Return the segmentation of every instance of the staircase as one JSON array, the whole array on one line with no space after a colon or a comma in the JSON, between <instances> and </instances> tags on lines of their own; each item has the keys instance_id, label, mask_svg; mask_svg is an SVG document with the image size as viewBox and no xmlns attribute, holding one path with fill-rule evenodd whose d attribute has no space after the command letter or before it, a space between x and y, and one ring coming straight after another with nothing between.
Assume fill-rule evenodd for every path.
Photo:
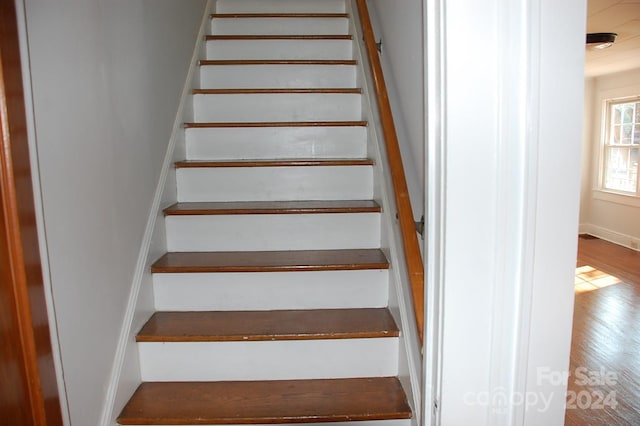
<instances>
[{"instance_id":1,"label":"staircase","mask_svg":"<svg viewBox=\"0 0 640 426\"><path fill-rule=\"evenodd\" d=\"M177 203L165 209L167 252L152 267L156 311L137 336L142 382L117 419L123 425L263 424L364 421L396 426L410 426L412 414L398 376L400 331L388 308L390 265L382 249L381 205L374 200L374 162L367 157L367 122L362 120L362 94L357 82L350 22L344 0L218 0L206 41L206 58L200 62L200 88L193 92L194 122L185 124L186 158L176 163Z\"/></svg>"}]
</instances>

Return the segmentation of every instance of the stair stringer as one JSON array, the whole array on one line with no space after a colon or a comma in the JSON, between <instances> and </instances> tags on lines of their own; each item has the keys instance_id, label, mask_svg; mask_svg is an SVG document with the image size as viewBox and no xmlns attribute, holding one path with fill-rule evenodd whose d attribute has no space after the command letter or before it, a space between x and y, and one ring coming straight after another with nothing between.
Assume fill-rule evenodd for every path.
<instances>
[{"instance_id":1,"label":"stair stringer","mask_svg":"<svg viewBox=\"0 0 640 426\"><path fill-rule=\"evenodd\" d=\"M388 167L389 162L383 138L378 136L383 134L380 116L376 101L375 94L371 92L374 84L369 66L369 62L364 45L362 30L355 0L347 0L347 11L350 15L350 31L354 36L354 59L358 60L357 73L358 86L362 88L362 109L363 119L369 122L367 129L367 144L368 158L374 159L374 199L383 207L381 222L381 247L390 262L389 279L389 299L388 306L400 330L398 378L402 384L414 414L411 420L413 425L421 424L423 403L421 386L422 368L421 341L418 332L412 306L412 297L408 272L406 267L401 232L396 214L397 210L391 177Z\"/></svg>"},{"instance_id":2,"label":"stair stringer","mask_svg":"<svg viewBox=\"0 0 640 426\"><path fill-rule=\"evenodd\" d=\"M209 27L210 15L215 12L215 0L207 0L204 10L194 49L178 106L170 137L149 214L132 281L131 288L119 337L100 419L100 426L117 426L116 417L141 381L138 347L134 336L155 311L151 269L151 264L166 251L166 236L163 209L177 201L176 173L173 163L186 157L185 136L183 123L193 121L194 112L193 107L192 90L198 88L199 76L199 62L205 53L204 39Z\"/></svg>"}]
</instances>

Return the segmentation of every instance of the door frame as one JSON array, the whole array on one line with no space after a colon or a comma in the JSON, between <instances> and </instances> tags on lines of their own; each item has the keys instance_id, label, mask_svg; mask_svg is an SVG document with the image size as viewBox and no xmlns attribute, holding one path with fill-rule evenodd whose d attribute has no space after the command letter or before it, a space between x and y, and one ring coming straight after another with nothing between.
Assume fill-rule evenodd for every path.
<instances>
[{"instance_id":1,"label":"door frame","mask_svg":"<svg viewBox=\"0 0 640 426\"><path fill-rule=\"evenodd\" d=\"M0 386L0 401L3 419L11 424L56 426L63 424L51 339L44 281L43 277L31 172L31 164L21 62L19 27L16 6L13 1L2 1L0 5L0 237L0 298L2 305L0 316L3 343L0 352L0 376L3 382Z\"/></svg>"},{"instance_id":2,"label":"door frame","mask_svg":"<svg viewBox=\"0 0 640 426\"><path fill-rule=\"evenodd\" d=\"M546 379L539 370L562 374L568 370L573 309L573 281L577 240L579 197L579 148L581 144L584 48L586 1L555 2L551 0L499 0L481 5L473 0L425 0L425 39L426 185L426 299L424 372L425 424L525 425L560 424L564 418L566 383ZM474 138L469 138L461 124L474 113ZM531 395L538 398L538 406L523 400ZM558 27L563 27L563 38L553 36Z\"/></svg>"}]
</instances>

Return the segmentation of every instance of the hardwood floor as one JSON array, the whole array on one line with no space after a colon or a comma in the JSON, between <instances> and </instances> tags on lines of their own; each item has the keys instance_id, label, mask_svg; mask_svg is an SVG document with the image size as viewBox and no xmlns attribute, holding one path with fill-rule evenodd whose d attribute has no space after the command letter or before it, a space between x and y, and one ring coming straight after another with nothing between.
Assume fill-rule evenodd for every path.
<instances>
[{"instance_id":1,"label":"hardwood floor","mask_svg":"<svg viewBox=\"0 0 640 426\"><path fill-rule=\"evenodd\" d=\"M576 292L570 367L565 425L640 425L640 253L596 238L581 236L579 240L576 276Z\"/></svg>"},{"instance_id":2,"label":"hardwood floor","mask_svg":"<svg viewBox=\"0 0 640 426\"><path fill-rule=\"evenodd\" d=\"M303 423L368 421L382 421L390 419L407 419L412 417L411 409L405 399L397 397L403 394L399 380L392 377L374 378L328 379L322 380L233 381L221 382L164 382L142 383L119 417L118 422L123 425L179 425L223 425Z\"/></svg>"}]
</instances>

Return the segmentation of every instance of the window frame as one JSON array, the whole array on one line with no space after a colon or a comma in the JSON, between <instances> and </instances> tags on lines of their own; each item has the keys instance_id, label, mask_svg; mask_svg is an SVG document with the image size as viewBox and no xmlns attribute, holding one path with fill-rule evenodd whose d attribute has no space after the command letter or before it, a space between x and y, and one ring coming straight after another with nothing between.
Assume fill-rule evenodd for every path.
<instances>
[{"instance_id":1,"label":"window frame","mask_svg":"<svg viewBox=\"0 0 640 426\"><path fill-rule=\"evenodd\" d=\"M630 151L634 148L640 149L640 144L611 144L610 142L612 125L611 120L613 107L620 104L640 102L640 94L628 96L604 97L602 103L602 113L600 123L601 131L598 167L598 183L595 194L597 199L605 199L616 202L608 194L619 196L618 202L625 204L637 205L640 201L640 162L636 163L636 187L635 192L606 187L606 183L608 163L609 158L608 153L611 148L626 148ZM639 125L640 121L634 121L632 124Z\"/></svg>"}]
</instances>

